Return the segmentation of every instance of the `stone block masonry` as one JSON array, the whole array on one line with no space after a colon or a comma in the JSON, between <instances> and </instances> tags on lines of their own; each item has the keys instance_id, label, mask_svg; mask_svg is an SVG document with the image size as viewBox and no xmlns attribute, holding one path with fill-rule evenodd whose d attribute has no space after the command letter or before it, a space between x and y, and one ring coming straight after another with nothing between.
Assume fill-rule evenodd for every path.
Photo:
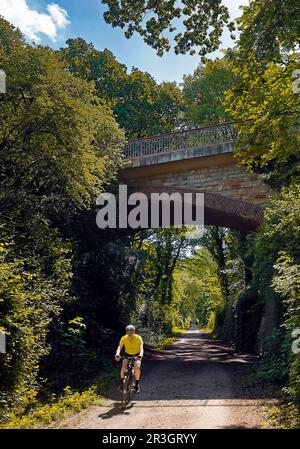
<instances>
[{"instance_id":1,"label":"stone block masonry","mask_svg":"<svg viewBox=\"0 0 300 449\"><path fill-rule=\"evenodd\" d=\"M194 158L178 160L171 159L167 162L159 163L159 159L157 156L154 163L138 164L121 172L121 180L129 185L141 185L148 186L155 185L164 186L169 188L180 187L185 189L198 190L203 192L216 193L229 198L263 206L268 196L271 192L271 188L263 182L262 176L255 174L251 174L238 165L231 151L216 153L211 152L210 156L202 156Z\"/></svg>"}]
</instances>

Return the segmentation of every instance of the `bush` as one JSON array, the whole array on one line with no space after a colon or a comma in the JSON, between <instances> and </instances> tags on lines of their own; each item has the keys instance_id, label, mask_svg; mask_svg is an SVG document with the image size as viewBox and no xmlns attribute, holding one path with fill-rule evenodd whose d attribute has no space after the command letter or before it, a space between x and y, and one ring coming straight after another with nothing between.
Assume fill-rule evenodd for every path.
<instances>
[{"instance_id":1,"label":"bush","mask_svg":"<svg viewBox=\"0 0 300 449\"><path fill-rule=\"evenodd\" d=\"M25 415L19 412L13 412L8 414L8 422L1 427L5 429L27 429L49 425L53 421L57 420L63 416L66 412L77 412L93 403L98 397L96 391L96 387L92 387L81 393L72 391L70 387L66 387L64 391L64 397L54 403L45 405L38 408Z\"/></svg>"},{"instance_id":2,"label":"bush","mask_svg":"<svg viewBox=\"0 0 300 449\"><path fill-rule=\"evenodd\" d=\"M262 357L257 372L259 378L266 381L273 382L283 383L288 380L291 358L291 346L292 342L291 338L282 331L284 330L274 329L270 335L264 339L262 346Z\"/></svg>"}]
</instances>

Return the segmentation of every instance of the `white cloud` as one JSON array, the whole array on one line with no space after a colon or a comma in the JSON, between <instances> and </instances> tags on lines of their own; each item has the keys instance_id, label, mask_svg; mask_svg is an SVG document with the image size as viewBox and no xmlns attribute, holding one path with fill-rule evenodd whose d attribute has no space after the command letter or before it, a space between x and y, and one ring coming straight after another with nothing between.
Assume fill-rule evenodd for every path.
<instances>
[{"instance_id":1,"label":"white cloud","mask_svg":"<svg viewBox=\"0 0 300 449\"><path fill-rule=\"evenodd\" d=\"M57 4L52 3L48 5L47 9L53 20L57 25L57 27L61 28L65 28L70 22L68 20L68 14L66 10L61 7Z\"/></svg>"},{"instance_id":2,"label":"white cloud","mask_svg":"<svg viewBox=\"0 0 300 449\"><path fill-rule=\"evenodd\" d=\"M41 13L33 9L28 5L27 0L0 0L0 14L23 32L28 38L38 42L40 41L39 33L43 33L53 41L57 40L59 31L67 27L69 23L67 11L57 4L56 3L52 3L47 6L47 13Z\"/></svg>"}]
</instances>

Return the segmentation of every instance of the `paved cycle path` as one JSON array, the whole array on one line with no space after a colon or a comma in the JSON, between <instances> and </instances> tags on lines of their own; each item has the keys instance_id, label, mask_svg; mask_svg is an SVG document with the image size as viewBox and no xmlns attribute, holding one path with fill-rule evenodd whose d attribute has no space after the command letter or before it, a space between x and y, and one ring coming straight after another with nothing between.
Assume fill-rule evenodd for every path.
<instances>
[{"instance_id":1,"label":"paved cycle path","mask_svg":"<svg viewBox=\"0 0 300 449\"><path fill-rule=\"evenodd\" d=\"M69 428L122 429L148 429L152 428L183 429L227 428L256 428L265 427L266 413L267 407L275 403L275 399L266 391L254 386L250 387L246 385L246 379L248 375L248 366L254 362L252 357L245 355L237 355L229 348L214 340L209 339L197 329L191 329L181 338L176 340L173 345L162 351L156 352L143 362L143 378L141 384L141 392L136 396L134 401L125 411L121 410L117 388L117 383L113 386L103 406L92 406L58 425L50 427Z\"/></svg>"}]
</instances>

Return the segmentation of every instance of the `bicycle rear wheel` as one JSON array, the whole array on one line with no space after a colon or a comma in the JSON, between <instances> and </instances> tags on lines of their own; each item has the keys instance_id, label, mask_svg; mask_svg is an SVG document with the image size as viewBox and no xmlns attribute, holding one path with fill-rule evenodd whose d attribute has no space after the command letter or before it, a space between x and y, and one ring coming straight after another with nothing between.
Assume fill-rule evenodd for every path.
<instances>
[{"instance_id":1,"label":"bicycle rear wheel","mask_svg":"<svg viewBox=\"0 0 300 449\"><path fill-rule=\"evenodd\" d=\"M122 397L121 404L122 402L122 408L124 408L128 405L131 400L131 389L130 382L128 378L125 378L123 382Z\"/></svg>"},{"instance_id":2,"label":"bicycle rear wheel","mask_svg":"<svg viewBox=\"0 0 300 449\"><path fill-rule=\"evenodd\" d=\"M133 401L134 399L134 398L136 391L136 382L134 378L133 376L130 382L130 400Z\"/></svg>"}]
</instances>

